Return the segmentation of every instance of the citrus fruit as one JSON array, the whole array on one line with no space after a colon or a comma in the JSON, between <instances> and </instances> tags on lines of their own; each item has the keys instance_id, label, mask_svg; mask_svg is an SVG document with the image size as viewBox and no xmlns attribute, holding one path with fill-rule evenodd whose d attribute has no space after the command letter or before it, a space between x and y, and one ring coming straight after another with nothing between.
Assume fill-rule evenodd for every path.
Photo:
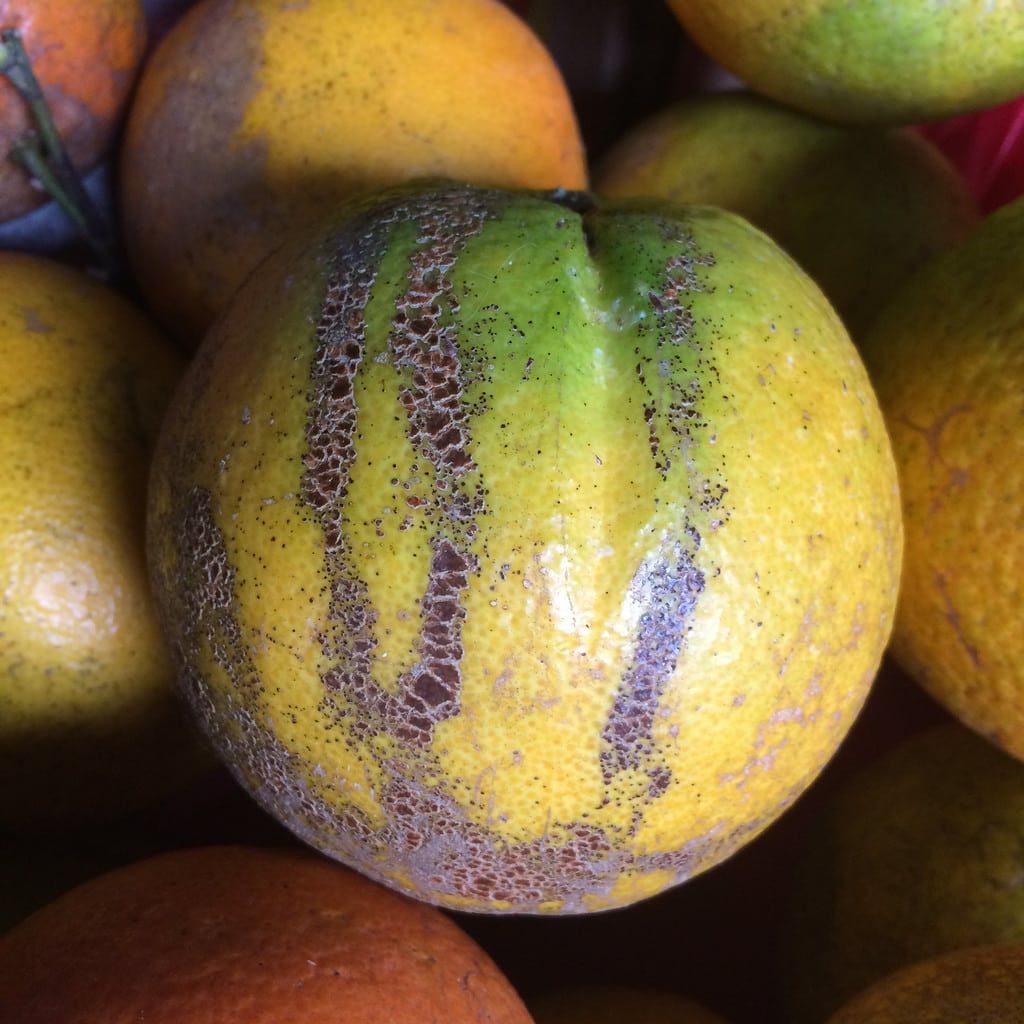
<instances>
[{"instance_id":1,"label":"citrus fruit","mask_svg":"<svg viewBox=\"0 0 1024 1024\"><path fill-rule=\"evenodd\" d=\"M907 550L892 652L925 689L962 720L1016 756L1024 757L1024 360L1024 295L1017 280L1024 263L1024 201L1019 200L990 215L965 243L931 263L896 296L861 343L888 424L901 476Z\"/></svg>"},{"instance_id":2,"label":"citrus fruit","mask_svg":"<svg viewBox=\"0 0 1024 1024\"><path fill-rule=\"evenodd\" d=\"M822 814L807 831L793 906L792 946L785 955L793 993L794 1019L815 1021L882 976L909 963L964 946L1024 940L1024 894L1019 885L1024 866L1024 766L955 721L910 739L863 769L823 803Z\"/></svg>"},{"instance_id":3,"label":"citrus fruit","mask_svg":"<svg viewBox=\"0 0 1024 1024\"><path fill-rule=\"evenodd\" d=\"M4 0L0 7L0 29L17 28L54 120L55 126L74 165L83 173L93 167L106 152L129 97L144 51L146 34L142 3L136 0ZM33 187L25 170L7 158L13 146L35 128L27 104L8 80L0 76L0 222L27 212L45 200L43 193Z\"/></svg>"},{"instance_id":4,"label":"citrus fruit","mask_svg":"<svg viewBox=\"0 0 1024 1024\"><path fill-rule=\"evenodd\" d=\"M287 4L274 0L202 0L165 37L147 65L128 119L121 163L121 205L127 250L135 273L159 317L185 339L194 342L244 278L296 224L315 217L352 192L421 177L444 177L505 186L578 188L586 182L582 144L568 94L553 60L528 26L497 0L315 0Z\"/></svg>"},{"instance_id":5,"label":"citrus fruit","mask_svg":"<svg viewBox=\"0 0 1024 1024\"><path fill-rule=\"evenodd\" d=\"M182 366L180 359L126 300L82 273L46 260L7 252L0 255L0 463L0 693L0 829L63 827L122 812L174 787L198 759L198 748L172 685L172 666L155 617L146 571L144 545L146 478L159 421Z\"/></svg>"},{"instance_id":6,"label":"citrus fruit","mask_svg":"<svg viewBox=\"0 0 1024 1024\"><path fill-rule=\"evenodd\" d=\"M843 128L746 92L724 92L689 99L669 107L634 128L606 156L595 177L595 189L608 198L644 195L680 202L722 206L744 216L765 231L804 267L830 298L855 338L860 336L883 304L914 271L935 254L964 238L977 221L976 207L962 179L932 145L907 129Z\"/></svg>"},{"instance_id":7,"label":"citrus fruit","mask_svg":"<svg viewBox=\"0 0 1024 1024\"><path fill-rule=\"evenodd\" d=\"M669 5L696 43L754 89L792 107L838 121L902 124L935 119L993 105L1024 91L1024 8L1015 0L961 0L955 3L923 3L918 0L751 0L668 0Z\"/></svg>"},{"instance_id":8,"label":"citrus fruit","mask_svg":"<svg viewBox=\"0 0 1024 1024\"><path fill-rule=\"evenodd\" d=\"M510 985L487 955L440 911L406 899L307 851L205 846L140 861L75 888L0 937L0 1007L17 1024L126 1024L137 1021L155 1024L277 1024L297 1020L305 1024L417 1024L421 1022L530 1024L530 1017Z\"/></svg>"},{"instance_id":9,"label":"citrus fruit","mask_svg":"<svg viewBox=\"0 0 1024 1024\"><path fill-rule=\"evenodd\" d=\"M904 968L874 985L829 1018L827 1024L974 1024L1017 1024L1024 1004L1024 945L982 947L959 950Z\"/></svg>"},{"instance_id":10,"label":"citrus fruit","mask_svg":"<svg viewBox=\"0 0 1024 1024\"><path fill-rule=\"evenodd\" d=\"M535 1024L620 1024L627 1021L631 1024L723 1024L721 1018L692 1002L672 993L619 987L609 985L561 991L538 997L528 1003Z\"/></svg>"},{"instance_id":11,"label":"citrus fruit","mask_svg":"<svg viewBox=\"0 0 1024 1024\"><path fill-rule=\"evenodd\" d=\"M864 700L891 628L901 544L898 492L885 429L857 352L820 290L765 235L725 211L644 205L594 206L586 196L449 187L378 194L314 242L285 248L250 280L204 342L173 404L154 459L148 543L155 590L184 690L212 743L255 797L308 843L407 892L451 907L497 912L585 912L634 902L715 864L766 827L795 799L832 754Z\"/></svg>"}]
</instances>

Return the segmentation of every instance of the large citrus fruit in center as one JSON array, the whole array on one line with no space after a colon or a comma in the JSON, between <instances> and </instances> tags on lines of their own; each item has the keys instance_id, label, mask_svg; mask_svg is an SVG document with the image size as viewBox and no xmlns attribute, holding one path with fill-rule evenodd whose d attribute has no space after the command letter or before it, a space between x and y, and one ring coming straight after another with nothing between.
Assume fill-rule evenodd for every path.
<instances>
[{"instance_id":1,"label":"large citrus fruit in center","mask_svg":"<svg viewBox=\"0 0 1024 1024\"><path fill-rule=\"evenodd\" d=\"M453 188L384 195L304 251L284 250L251 280L205 342L170 413L154 465L150 511L151 562L162 615L190 701L224 758L262 803L314 846L410 893L454 907L500 911L583 911L630 903L713 865L765 827L805 788L834 750L866 695L891 625L901 545L898 497L888 438L863 368L840 322L815 285L763 234L722 210L628 205L590 208L577 197Z\"/></svg>"}]
</instances>

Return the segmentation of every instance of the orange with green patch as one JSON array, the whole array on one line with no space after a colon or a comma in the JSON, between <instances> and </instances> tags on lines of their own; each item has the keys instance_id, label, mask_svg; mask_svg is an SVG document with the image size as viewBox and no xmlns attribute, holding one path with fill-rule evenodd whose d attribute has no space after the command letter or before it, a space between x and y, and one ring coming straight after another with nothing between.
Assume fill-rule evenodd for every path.
<instances>
[{"instance_id":1,"label":"orange with green patch","mask_svg":"<svg viewBox=\"0 0 1024 1024\"><path fill-rule=\"evenodd\" d=\"M223 757L262 803L311 844L407 892L452 907L493 911L578 912L628 904L713 865L769 824L809 783L843 737L871 682L891 623L901 544L898 497L887 437L857 353L819 290L761 233L722 211L636 205L593 207L585 197L452 189L400 192L369 202L316 245L286 248L256 275L203 345L173 408L154 463L149 542L156 590L186 693Z\"/></svg>"},{"instance_id":2,"label":"orange with green patch","mask_svg":"<svg viewBox=\"0 0 1024 1024\"><path fill-rule=\"evenodd\" d=\"M668 0L669 6L695 42L754 89L789 106L841 122L897 125L937 119L994 105L1024 92L1024 7L1014 0L809 0Z\"/></svg>"}]
</instances>

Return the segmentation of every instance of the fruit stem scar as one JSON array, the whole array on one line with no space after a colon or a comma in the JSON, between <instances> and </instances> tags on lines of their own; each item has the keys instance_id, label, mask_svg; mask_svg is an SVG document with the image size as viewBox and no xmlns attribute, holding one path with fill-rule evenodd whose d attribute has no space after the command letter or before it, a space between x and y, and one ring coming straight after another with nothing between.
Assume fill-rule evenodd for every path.
<instances>
[{"instance_id":1,"label":"fruit stem scar","mask_svg":"<svg viewBox=\"0 0 1024 1024\"><path fill-rule=\"evenodd\" d=\"M48 104L17 29L9 28L0 32L0 72L24 100L36 128L16 141L7 156L21 165L48 196L55 201L93 251L100 264L99 268L108 283L119 283L126 277L113 230L86 191L61 139Z\"/></svg>"}]
</instances>

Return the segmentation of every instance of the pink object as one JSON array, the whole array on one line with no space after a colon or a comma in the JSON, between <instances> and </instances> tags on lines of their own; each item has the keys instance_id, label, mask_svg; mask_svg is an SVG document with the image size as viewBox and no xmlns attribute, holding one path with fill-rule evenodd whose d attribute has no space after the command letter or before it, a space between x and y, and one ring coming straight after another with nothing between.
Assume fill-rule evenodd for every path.
<instances>
[{"instance_id":1,"label":"pink object","mask_svg":"<svg viewBox=\"0 0 1024 1024\"><path fill-rule=\"evenodd\" d=\"M1024 193L1024 95L1001 105L939 122L918 126L918 130L938 147L964 176L983 213L987 213Z\"/></svg>"}]
</instances>

